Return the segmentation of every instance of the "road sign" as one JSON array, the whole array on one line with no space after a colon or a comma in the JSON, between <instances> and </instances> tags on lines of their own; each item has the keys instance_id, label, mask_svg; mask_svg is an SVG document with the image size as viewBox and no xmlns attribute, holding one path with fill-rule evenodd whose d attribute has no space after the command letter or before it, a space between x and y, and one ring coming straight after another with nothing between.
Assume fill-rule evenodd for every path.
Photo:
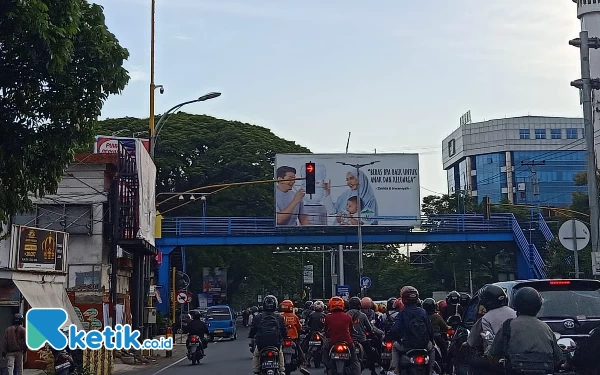
<instances>
[{"instance_id":1,"label":"road sign","mask_svg":"<svg viewBox=\"0 0 600 375\"><path fill-rule=\"evenodd\" d=\"M578 220L573 219L565 222L566 223L562 224L559 230L559 239L562 245L566 248L571 251L579 251L586 247L590 240L590 234L589 230L586 225L582 222Z\"/></svg>"},{"instance_id":2,"label":"road sign","mask_svg":"<svg viewBox=\"0 0 600 375\"><path fill-rule=\"evenodd\" d=\"M363 289L367 289L371 287L372 286L372 282L370 278L365 276L361 278L360 282L361 286Z\"/></svg>"},{"instance_id":3,"label":"road sign","mask_svg":"<svg viewBox=\"0 0 600 375\"><path fill-rule=\"evenodd\" d=\"M185 292L179 292L177 296L177 302L180 304L184 304L188 303L188 294Z\"/></svg>"},{"instance_id":4,"label":"road sign","mask_svg":"<svg viewBox=\"0 0 600 375\"><path fill-rule=\"evenodd\" d=\"M306 265L304 266L303 275L303 283L306 284L313 284L314 282L313 277L314 273L314 269L313 265Z\"/></svg>"},{"instance_id":5,"label":"road sign","mask_svg":"<svg viewBox=\"0 0 600 375\"><path fill-rule=\"evenodd\" d=\"M336 288L336 294L341 297L345 297L343 296L349 297L350 295L350 287L347 285L337 285Z\"/></svg>"}]
</instances>

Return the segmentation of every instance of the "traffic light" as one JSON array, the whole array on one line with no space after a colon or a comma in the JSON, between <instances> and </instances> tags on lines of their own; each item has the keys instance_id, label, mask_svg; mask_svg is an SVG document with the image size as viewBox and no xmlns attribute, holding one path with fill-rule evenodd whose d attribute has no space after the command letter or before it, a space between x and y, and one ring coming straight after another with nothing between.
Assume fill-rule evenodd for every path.
<instances>
[{"instance_id":1,"label":"traffic light","mask_svg":"<svg viewBox=\"0 0 600 375\"><path fill-rule=\"evenodd\" d=\"M306 163L305 169L306 171L306 194L315 194L315 164L313 163Z\"/></svg>"}]
</instances>

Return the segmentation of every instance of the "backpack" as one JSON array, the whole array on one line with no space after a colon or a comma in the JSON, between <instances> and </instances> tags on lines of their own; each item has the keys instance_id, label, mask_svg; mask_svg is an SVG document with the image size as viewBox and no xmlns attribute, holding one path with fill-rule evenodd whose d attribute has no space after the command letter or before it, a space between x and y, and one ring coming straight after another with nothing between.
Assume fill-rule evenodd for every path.
<instances>
[{"instance_id":1,"label":"backpack","mask_svg":"<svg viewBox=\"0 0 600 375\"><path fill-rule=\"evenodd\" d=\"M554 364L553 353L508 353L508 347L511 335L511 329L510 324L513 319L508 319L503 323L502 327L505 361L505 368L509 373L516 374L529 374L533 373L542 374L550 374L554 373Z\"/></svg>"},{"instance_id":2,"label":"backpack","mask_svg":"<svg viewBox=\"0 0 600 375\"><path fill-rule=\"evenodd\" d=\"M389 333L391 330L395 322L395 319L398 313L399 312L394 312L390 314L389 313L385 314L387 315L385 320L384 322L383 329L385 333Z\"/></svg>"},{"instance_id":3,"label":"backpack","mask_svg":"<svg viewBox=\"0 0 600 375\"><path fill-rule=\"evenodd\" d=\"M260 318L259 324L257 328L256 341L257 346L262 349L268 346L279 347L283 338L281 336L281 329L279 320L277 315L270 313L272 314L263 314Z\"/></svg>"},{"instance_id":4,"label":"backpack","mask_svg":"<svg viewBox=\"0 0 600 375\"><path fill-rule=\"evenodd\" d=\"M408 318L408 324L406 333L406 337L407 345L412 349L427 349L430 343L429 334L426 323L423 317L418 314L412 314L405 310Z\"/></svg>"}]
</instances>

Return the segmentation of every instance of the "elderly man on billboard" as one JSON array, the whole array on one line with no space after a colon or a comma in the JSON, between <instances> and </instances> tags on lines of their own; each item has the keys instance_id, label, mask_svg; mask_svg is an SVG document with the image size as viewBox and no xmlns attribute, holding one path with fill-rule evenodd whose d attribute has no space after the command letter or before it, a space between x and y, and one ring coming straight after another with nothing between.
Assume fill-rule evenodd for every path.
<instances>
[{"instance_id":1,"label":"elderly man on billboard","mask_svg":"<svg viewBox=\"0 0 600 375\"><path fill-rule=\"evenodd\" d=\"M282 166L277 169L276 174L277 183L276 192L276 211L277 225L284 226L310 225L309 217L306 213L304 208L303 199L305 195L305 191L301 188L297 190L294 187L296 176L296 169L288 166Z\"/></svg>"}]
</instances>

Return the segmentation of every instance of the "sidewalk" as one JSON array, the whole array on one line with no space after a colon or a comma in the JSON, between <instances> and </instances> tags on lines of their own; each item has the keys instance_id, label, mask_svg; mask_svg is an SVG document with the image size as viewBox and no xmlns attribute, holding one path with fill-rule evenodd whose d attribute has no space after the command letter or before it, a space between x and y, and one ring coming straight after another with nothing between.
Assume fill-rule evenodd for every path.
<instances>
[{"instance_id":1,"label":"sidewalk","mask_svg":"<svg viewBox=\"0 0 600 375\"><path fill-rule=\"evenodd\" d=\"M124 363L123 359L116 358L113 371L113 374L118 374L141 370L162 364L171 360L177 360L186 355L185 338L186 335L175 335L174 340L174 344L171 357L169 358L165 357L166 351L155 351L153 357L136 357L134 364L128 363ZM130 357L131 359L125 361L132 361L134 357ZM37 374L25 374L28 375L39 375Z\"/></svg>"}]
</instances>

